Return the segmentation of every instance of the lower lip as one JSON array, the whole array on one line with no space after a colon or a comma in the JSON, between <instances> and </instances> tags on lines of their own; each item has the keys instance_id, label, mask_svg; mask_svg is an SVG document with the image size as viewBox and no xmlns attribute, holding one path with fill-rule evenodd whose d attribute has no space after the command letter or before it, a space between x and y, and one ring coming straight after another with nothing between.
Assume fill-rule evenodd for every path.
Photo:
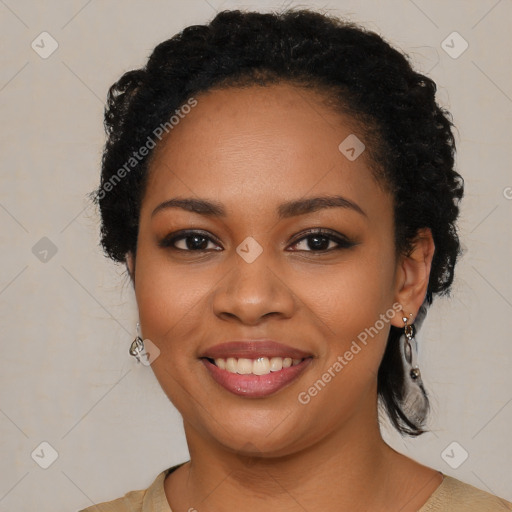
<instances>
[{"instance_id":1,"label":"lower lip","mask_svg":"<svg viewBox=\"0 0 512 512\"><path fill-rule=\"evenodd\" d=\"M254 398L259 398L266 397L275 393L283 388L299 377L311 361L311 358L306 358L298 364L281 370L264 375L246 375L229 372L221 369L206 359L201 360L210 373L214 380L224 388L236 395Z\"/></svg>"}]
</instances>

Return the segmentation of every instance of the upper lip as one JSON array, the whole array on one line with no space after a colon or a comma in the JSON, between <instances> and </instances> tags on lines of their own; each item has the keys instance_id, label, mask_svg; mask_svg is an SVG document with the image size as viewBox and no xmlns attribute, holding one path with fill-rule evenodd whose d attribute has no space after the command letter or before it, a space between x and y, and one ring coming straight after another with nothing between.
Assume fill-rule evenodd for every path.
<instances>
[{"instance_id":1,"label":"upper lip","mask_svg":"<svg viewBox=\"0 0 512 512\"><path fill-rule=\"evenodd\" d=\"M248 358L250 359L258 357L280 357L284 358L289 357L293 359L304 359L312 356L310 354L298 349L273 340L238 340L221 343L205 350L201 357L214 359L219 358L225 359L230 357L237 358Z\"/></svg>"}]
</instances>

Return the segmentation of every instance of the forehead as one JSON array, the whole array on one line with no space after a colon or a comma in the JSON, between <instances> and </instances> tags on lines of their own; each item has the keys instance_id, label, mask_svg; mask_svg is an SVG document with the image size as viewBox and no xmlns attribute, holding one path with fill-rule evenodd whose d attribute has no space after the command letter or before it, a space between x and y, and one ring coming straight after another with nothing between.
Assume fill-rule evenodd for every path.
<instances>
[{"instance_id":1,"label":"forehead","mask_svg":"<svg viewBox=\"0 0 512 512\"><path fill-rule=\"evenodd\" d=\"M364 150L355 160L347 157L345 140L358 151L365 138L361 128L349 117L327 105L321 93L287 84L212 90L196 95L197 105L184 115L157 147L151 165L146 197L152 203L181 195L206 197L227 203L239 201L243 197L245 206L283 200L308 195L342 193L357 201L365 198L387 200L383 197L375 198L375 194L383 195L373 177L370 168L371 163Z\"/></svg>"}]
</instances>

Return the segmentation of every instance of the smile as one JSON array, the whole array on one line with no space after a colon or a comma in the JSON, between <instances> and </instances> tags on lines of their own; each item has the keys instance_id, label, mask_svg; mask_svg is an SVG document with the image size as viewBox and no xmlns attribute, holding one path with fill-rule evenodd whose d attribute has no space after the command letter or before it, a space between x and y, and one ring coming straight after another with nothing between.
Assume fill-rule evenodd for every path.
<instances>
[{"instance_id":1,"label":"smile","mask_svg":"<svg viewBox=\"0 0 512 512\"><path fill-rule=\"evenodd\" d=\"M256 359L238 358L220 358L214 359L204 358L200 359L214 381L224 389L235 395L251 398L264 398L276 393L297 380L312 360L312 358L296 359L276 357L271 358L261 357Z\"/></svg>"},{"instance_id":2,"label":"smile","mask_svg":"<svg viewBox=\"0 0 512 512\"><path fill-rule=\"evenodd\" d=\"M229 357L230 358L217 358L213 360L210 359L217 367L228 372L244 375L266 375L271 373L280 371L284 368L288 368L300 364L303 359L293 359L289 357L274 357L270 358L266 357L258 357L254 359Z\"/></svg>"}]
</instances>

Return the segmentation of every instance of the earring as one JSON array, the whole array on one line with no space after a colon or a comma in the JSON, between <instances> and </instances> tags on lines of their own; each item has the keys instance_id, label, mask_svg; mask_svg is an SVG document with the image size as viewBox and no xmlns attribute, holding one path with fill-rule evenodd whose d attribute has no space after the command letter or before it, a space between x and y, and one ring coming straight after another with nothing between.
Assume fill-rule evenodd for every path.
<instances>
[{"instance_id":1,"label":"earring","mask_svg":"<svg viewBox=\"0 0 512 512\"><path fill-rule=\"evenodd\" d=\"M411 346L411 343L415 344L415 329L414 324L409 325L407 324L408 320L406 316L403 316L402 319L404 323L404 333L405 337L404 344L404 356L409 366L411 367L409 373L410 378L414 381L421 377L421 373L417 364L413 364L413 360L415 355ZM410 312L410 317L414 316Z\"/></svg>"},{"instance_id":2,"label":"earring","mask_svg":"<svg viewBox=\"0 0 512 512\"><path fill-rule=\"evenodd\" d=\"M141 362L141 355L144 351L144 343L140 335L140 325L137 321L137 335L131 344L129 350L130 355L136 358L137 362Z\"/></svg>"},{"instance_id":3,"label":"earring","mask_svg":"<svg viewBox=\"0 0 512 512\"><path fill-rule=\"evenodd\" d=\"M417 363L417 343L415 338L417 329L413 323L408 324L409 320L404 313L402 319L404 323L404 331L400 339L400 344L402 361L405 373L403 405L405 410L410 418L414 418L420 425L424 422L428 409L428 404L427 395L422 382L421 373ZM426 313L426 308L421 307L417 317L417 325L420 326ZM408 317L413 317L412 312Z\"/></svg>"}]
</instances>

